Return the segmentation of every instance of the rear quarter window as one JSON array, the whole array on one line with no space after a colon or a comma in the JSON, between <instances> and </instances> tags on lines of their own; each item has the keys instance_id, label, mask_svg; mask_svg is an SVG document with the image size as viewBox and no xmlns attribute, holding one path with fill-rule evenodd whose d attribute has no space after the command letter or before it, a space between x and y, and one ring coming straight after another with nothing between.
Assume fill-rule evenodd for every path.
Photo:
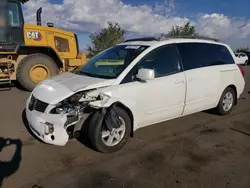
<instances>
[{"instance_id":1,"label":"rear quarter window","mask_svg":"<svg viewBox=\"0 0 250 188\"><path fill-rule=\"evenodd\" d=\"M231 54L228 49L224 46L220 45L215 45L218 50L218 54L216 55L218 55L218 59L224 62L224 64L235 64L234 60Z\"/></svg>"},{"instance_id":2,"label":"rear quarter window","mask_svg":"<svg viewBox=\"0 0 250 188\"><path fill-rule=\"evenodd\" d=\"M178 42L177 47L181 56L184 70L188 70L192 69L205 67L210 66L228 64L234 64L234 60L231 54L225 46L215 44L203 43L179 43Z\"/></svg>"}]
</instances>

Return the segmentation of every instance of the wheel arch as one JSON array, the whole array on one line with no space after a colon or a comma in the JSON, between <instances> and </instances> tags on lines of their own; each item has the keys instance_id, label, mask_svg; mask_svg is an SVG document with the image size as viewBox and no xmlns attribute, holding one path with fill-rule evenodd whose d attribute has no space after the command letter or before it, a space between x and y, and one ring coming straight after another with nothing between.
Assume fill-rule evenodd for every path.
<instances>
[{"instance_id":1,"label":"wheel arch","mask_svg":"<svg viewBox=\"0 0 250 188\"><path fill-rule=\"evenodd\" d=\"M132 111L126 106L122 103L120 102L116 102L111 105L115 105L121 108L128 113L129 116L131 121L131 127L132 125L131 130L130 136L133 137L134 135L134 117Z\"/></svg>"},{"instance_id":2,"label":"wheel arch","mask_svg":"<svg viewBox=\"0 0 250 188\"><path fill-rule=\"evenodd\" d=\"M39 54L47 55L49 57L54 60L54 61L60 70L60 68L63 68L63 63L60 57L54 49L50 47L38 46L21 46L17 49L17 53L20 55L24 55Z\"/></svg>"},{"instance_id":3,"label":"wheel arch","mask_svg":"<svg viewBox=\"0 0 250 188\"><path fill-rule=\"evenodd\" d=\"M235 85L232 84L227 87L225 88L232 88L234 90L235 94L235 105L237 105L237 98L238 94L237 93L237 89Z\"/></svg>"},{"instance_id":4,"label":"wheel arch","mask_svg":"<svg viewBox=\"0 0 250 188\"><path fill-rule=\"evenodd\" d=\"M110 103L106 103L105 105L101 106L100 106L97 108L93 106L92 107L93 103L92 102L92 106L91 104L92 109L98 109L109 108L113 106L115 106L119 107L125 111L129 116L131 121L131 130L130 137L133 137L134 135L134 128L135 124L134 126L135 121L134 120L134 116L132 112L129 107L128 107L123 103L120 101L114 101Z\"/></svg>"}]
</instances>

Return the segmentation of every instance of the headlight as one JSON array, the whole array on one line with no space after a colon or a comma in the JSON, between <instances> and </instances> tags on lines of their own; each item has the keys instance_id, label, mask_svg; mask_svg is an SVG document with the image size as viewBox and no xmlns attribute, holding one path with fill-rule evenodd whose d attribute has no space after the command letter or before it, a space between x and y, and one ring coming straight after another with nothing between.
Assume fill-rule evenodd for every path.
<instances>
[{"instance_id":1,"label":"headlight","mask_svg":"<svg viewBox=\"0 0 250 188\"><path fill-rule=\"evenodd\" d=\"M77 110L79 109L78 106L78 102L82 95L83 94L76 94L62 101L56 105L56 107L51 110L50 113L55 114L64 114L73 115L77 115Z\"/></svg>"},{"instance_id":2,"label":"headlight","mask_svg":"<svg viewBox=\"0 0 250 188\"><path fill-rule=\"evenodd\" d=\"M67 104L59 104L59 105L52 109L50 113L55 114L67 114L72 115L76 114L77 110L76 112L77 108L75 108L71 105Z\"/></svg>"},{"instance_id":3,"label":"headlight","mask_svg":"<svg viewBox=\"0 0 250 188\"><path fill-rule=\"evenodd\" d=\"M68 108L66 107L56 107L55 110L57 114L64 114L68 112Z\"/></svg>"}]
</instances>

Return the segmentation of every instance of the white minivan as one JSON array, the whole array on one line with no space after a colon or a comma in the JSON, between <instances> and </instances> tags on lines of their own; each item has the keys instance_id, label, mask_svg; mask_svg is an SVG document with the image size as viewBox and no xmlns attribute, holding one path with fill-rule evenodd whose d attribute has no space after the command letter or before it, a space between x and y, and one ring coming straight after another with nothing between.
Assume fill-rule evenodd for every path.
<instances>
[{"instance_id":1,"label":"white minivan","mask_svg":"<svg viewBox=\"0 0 250 188\"><path fill-rule=\"evenodd\" d=\"M95 150L106 153L115 152L122 148L129 138L133 136L133 132L140 128L168 120L180 117L209 109L214 109L221 115L226 115L230 113L244 89L245 84L244 77L244 71L241 66L236 64L233 52L229 46L210 39L184 38L171 38L160 41L152 38L142 38L127 41L112 47L100 53L94 57L84 66L75 72L67 72L48 79L38 84L29 97L26 106L26 115L31 129L36 136L46 143L62 146L66 144L69 139L82 135L84 130L86 136Z\"/></svg>"}]
</instances>

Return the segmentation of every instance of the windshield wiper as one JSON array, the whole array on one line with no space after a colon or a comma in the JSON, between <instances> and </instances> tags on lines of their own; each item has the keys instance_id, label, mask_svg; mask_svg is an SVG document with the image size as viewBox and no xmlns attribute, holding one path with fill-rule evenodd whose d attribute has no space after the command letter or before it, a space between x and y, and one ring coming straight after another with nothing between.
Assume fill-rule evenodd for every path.
<instances>
[{"instance_id":1,"label":"windshield wiper","mask_svg":"<svg viewBox=\"0 0 250 188\"><path fill-rule=\"evenodd\" d=\"M91 77L95 77L98 78L98 75L86 72L82 71L79 71L78 74L83 74Z\"/></svg>"},{"instance_id":2,"label":"windshield wiper","mask_svg":"<svg viewBox=\"0 0 250 188\"><path fill-rule=\"evenodd\" d=\"M113 76L101 75L97 75L101 78L108 79L115 79L117 77Z\"/></svg>"},{"instance_id":3,"label":"windshield wiper","mask_svg":"<svg viewBox=\"0 0 250 188\"><path fill-rule=\"evenodd\" d=\"M110 79L114 79L115 77L103 75L99 75L90 73L88 72L80 71L77 73L82 74L92 77L99 78Z\"/></svg>"}]
</instances>

